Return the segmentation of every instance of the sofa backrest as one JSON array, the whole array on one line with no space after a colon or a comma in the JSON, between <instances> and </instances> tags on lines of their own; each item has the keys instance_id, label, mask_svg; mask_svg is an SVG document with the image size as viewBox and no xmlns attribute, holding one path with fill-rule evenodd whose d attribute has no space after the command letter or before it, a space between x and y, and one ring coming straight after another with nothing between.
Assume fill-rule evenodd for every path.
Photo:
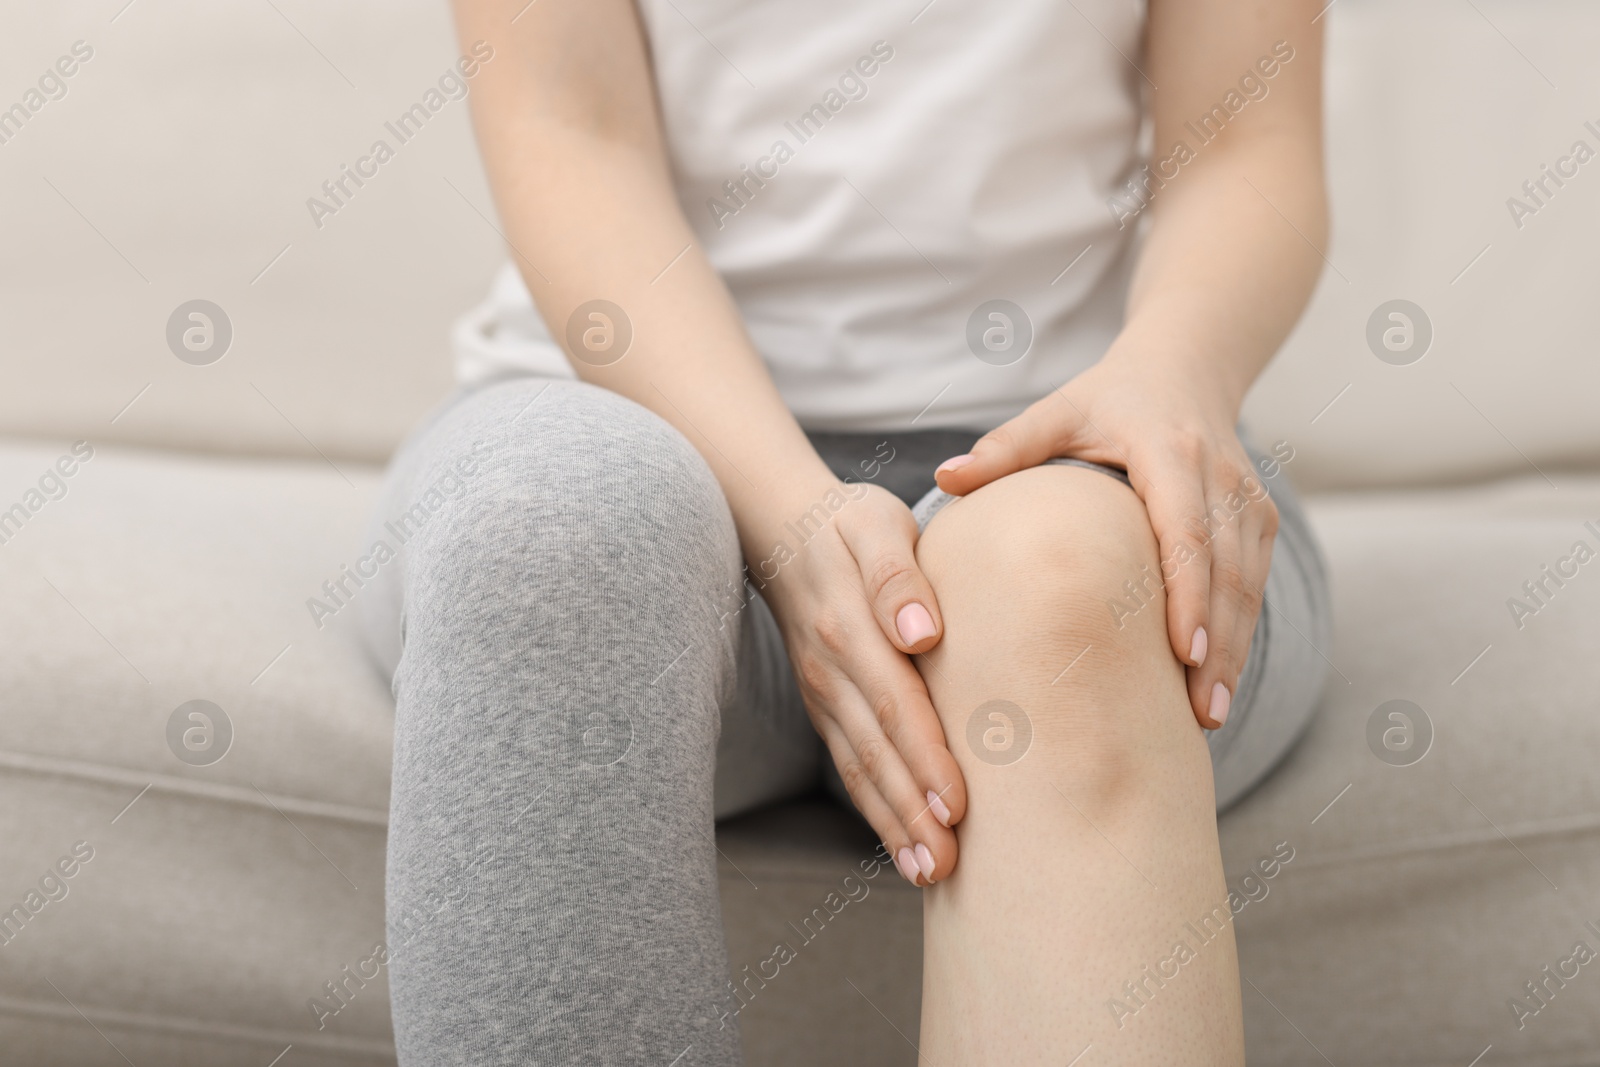
<instances>
[{"instance_id":1,"label":"sofa backrest","mask_svg":"<svg viewBox=\"0 0 1600 1067\"><path fill-rule=\"evenodd\" d=\"M501 254L463 100L448 100L404 146L384 128L424 97L458 55L447 4L440 0L289 0L242 4L189 0L131 3L10 5L0 37L0 108L11 104L80 39L94 52L68 80L66 95L43 105L0 149L0 197L7 206L0 268L0 430L222 451L382 459L417 415L450 386L447 323L482 294ZM220 362L198 367L176 359L166 339L169 316L197 298L219 305L232 323L232 345ZM337 211L314 219L307 204L383 137L396 151Z\"/></svg>"},{"instance_id":2,"label":"sofa backrest","mask_svg":"<svg viewBox=\"0 0 1600 1067\"><path fill-rule=\"evenodd\" d=\"M1559 485L1558 467L1600 463L1600 420L1592 410L1600 392L1600 244L1600 70L1592 51L1600 36L1600 7L1577 0L1471 3L1448 0L1338 0L1328 12L1328 144L1334 235L1317 295L1299 327L1250 398L1245 416L1260 436L1295 444L1298 482L1320 487L1459 481L1542 469ZM1388 318L1397 299L1422 307L1433 328L1431 345L1422 357L1384 347L1382 333L1403 348L1405 322ZM1536 205L1522 186L1542 179L1548 191ZM1577 172L1558 188L1543 166ZM1580 139L1596 157L1580 166L1572 156ZM1376 350L1368 341L1369 321L1378 321ZM1507 208L1514 196L1537 213Z\"/></svg>"},{"instance_id":3,"label":"sofa backrest","mask_svg":"<svg viewBox=\"0 0 1600 1067\"><path fill-rule=\"evenodd\" d=\"M0 194L7 206L0 271L0 431L222 451L381 459L449 384L448 323L481 295L502 254L462 99L446 100L406 142L330 214L307 206L400 117L434 87L459 53L442 0L282 0L257 6L166 0L88 12L75 5L18 5L0 35L0 109L21 103L27 115L0 124ZM1470 5L1453 0L1339 0L1327 11L1329 152L1336 231L1314 305L1246 408L1257 437L1294 445L1291 476L1312 488L1460 480L1600 461L1600 364L1590 348L1600 330L1599 161L1573 162L1575 141L1600 153L1600 70L1588 48L1600 35L1600 8L1574 0ZM226 359L204 366L175 359L167 333L175 311L198 299L221 307L234 334ZM1421 308L1433 330L1425 357L1406 363L1405 320L1387 317L1396 299ZM1556 186L1542 167L1576 171ZM175 337L198 324L180 312ZM1536 204L1522 183L1544 181ZM1366 336L1378 311L1377 352ZM1533 209L1512 215L1511 196Z\"/></svg>"}]
</instances>

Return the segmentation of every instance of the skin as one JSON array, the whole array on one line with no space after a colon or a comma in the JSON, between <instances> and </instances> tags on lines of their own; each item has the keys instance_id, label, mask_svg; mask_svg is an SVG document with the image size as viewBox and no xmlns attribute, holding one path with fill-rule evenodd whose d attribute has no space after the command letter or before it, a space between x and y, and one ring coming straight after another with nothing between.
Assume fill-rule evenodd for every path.
<instances>
[{"instance_id":1,"label":"skin","mask_svg":"<svg viewBox=\"0 0 1600 1067\"><path fill-rule=\"evenodd\" d=\"M920 541L918 559L946 606L945 638L924 660L924 675L973 798L960 828L961 863L926 895L921 1051L928 1064L1064 1064L1092 1045L1083 1063L1232 1064L1243 1062L1240 990L1231 925L1204 947L1185 927L1227 900L1218 849L1211 759L1186 695L1184 666L1170 651L1160 601L1117 626L1104 607L1126 577L1157 561L1157 544L1140 498L1116 480L1081 468L1043 466L1001 478L942 511ZM1016 705L1031 726L1030 742L1000 749L1007 762L984 760L965 740L969 720L997 699ZM1133 1001L1123 987L1167 959L1180 939L1198 951L1171 980Z\"/></svg>"},{"instance_id":2,"label":"skin","mask_svg":"<svg viewBox=\"0 0 1600 1067\"><path fill-rule=\"evenodd\" d=\"M1151 0L1143 70L1159 159L1178 141L1197 143L1183 123L1208 111L1281 40L1295 49L1256 99L1154 196L1122 332L1103 359L940 468L939 485L966 499L942 512L920 541L906 506L868 485L762 591L779 622L810 713L855 801L911 881L935 887L928 897L923 1050L933 1063L1067 1061L1109 1017L1102 1001L1166 952L1172 932L1223 895L1209 766L1200 729L1221 727L1249 649L1278 520L1234 431L1243 396L1299 316L1321 267L1327 227L1321 151L1319 3L1300 0ZM487 40L497 52L474 81L473 116L505 233L538 308L557 334L579 304L601 297L624 307L635 332L628 356L605 368L573 361L580 376L657 412L699 448L724 490L752 570L783 540L782 526L840 488L787 410L680 209L672 187L640 20L630 1L455 0L461 41ZM1136 1019L1108 1036L1128 1062L1240 1062L1238 978L1230 928ZM1036 724L1036 748L1012 768L994 768L961 743L971 709L1014 685ZM1166 572L1153 609L1113 628L1092 575L1113 561L1117 578ZM1127 469L1133 490L1092 471L1033 468L1050 456L1075 456ZM1052 675L1097 637L1102 644L1056 685L1036 677L1047 662ZM998 530L1032 547L993 564ZM1071 545L1035 537L1052 519L1073 524ZM984 630L985 601L998 591L1012 606ZM1246 502L1207 532L1202 518L1230 499Z\"/></svg>"}]
</instances>

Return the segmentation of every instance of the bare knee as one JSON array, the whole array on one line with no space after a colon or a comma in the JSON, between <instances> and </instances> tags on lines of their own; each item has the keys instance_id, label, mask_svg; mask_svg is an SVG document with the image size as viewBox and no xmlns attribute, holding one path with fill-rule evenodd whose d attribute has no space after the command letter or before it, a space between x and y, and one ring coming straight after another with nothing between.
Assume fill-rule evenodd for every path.
<instances>
[{"instance_id":1,"label":"bare knee","mask_svg":"<svg viewBox=\"0 0 1600 1067\"><path fill-rule=\"evenodd\" d=\"M943 584L982 591L997 600L995 623L1003 622L1001 613L1036 624L1035 634L1016 636L1034 643L1100 640L1101 644L1125 645L1138 640L1152 619L1159 624L1164 605L1156 542L1143 504L1127 486L1100 472L1065 465L1029 469L998 480L942 510L919 539L918 562L938 590Z\"/></svg>"},{"instance_id":2,"label":"bare knee","mask_svg":"<svg viewBox=\"0 0 1600 1067\"><path fill-rule=\"evenodd\" d=\"M1077 796L1108 801L1138 789L1140 780L1173 759L1191 762L1204 754L1204 742L1185 698L1183 669L1168 645L1157 545L1142 501L1124 484L1100 472L1065 465L1022 471L984 487L940 512L919 541L918 560L938 596L946 634L923 670L957 758L981 773L996 761L981 749L987 704L1003 700L1018 710L996 705L999 715L1025 716L1030 748L1015 764L1023 777L1033 772L1071 783Z\"/></svg>"}]
</instances>

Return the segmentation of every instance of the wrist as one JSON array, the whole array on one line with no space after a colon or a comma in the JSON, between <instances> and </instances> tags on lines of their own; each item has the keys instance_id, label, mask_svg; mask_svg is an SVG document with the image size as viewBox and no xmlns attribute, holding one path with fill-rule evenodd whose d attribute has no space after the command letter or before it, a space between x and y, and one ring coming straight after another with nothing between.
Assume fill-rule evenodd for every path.
<instances>
[{"instance_id":1,"label":"wrist","mask_svg":"<svg viewBox=\"0 0 1600 1067\"><path fill-rule=\"evenodd\" d=\"M759 587L774 582L783 571L801 562L810 543L832 527L836 514L865 491L858 485L841 483L819 460L799 477L791 476L773 480L778 484L764 492L753 492L734 509L743 553L752 578Z\"/></svg>"},{"instance_id":2,"label":"wrist","mask_svg":"<svg viewBox=\"0 0 1600 1067\"><path fill-rule=\"evenodd\" d=\"M1250 379L1226 359L1186 339L1158 335L1154 331L1125 329L1105 354L1101 362L1110 368L1134 374L1144 381L1162 383L1180 392L1192 401L1212 420L1231 427L1237 424L1245 395L1251 383Z\"/></svg>"}]
</instances>

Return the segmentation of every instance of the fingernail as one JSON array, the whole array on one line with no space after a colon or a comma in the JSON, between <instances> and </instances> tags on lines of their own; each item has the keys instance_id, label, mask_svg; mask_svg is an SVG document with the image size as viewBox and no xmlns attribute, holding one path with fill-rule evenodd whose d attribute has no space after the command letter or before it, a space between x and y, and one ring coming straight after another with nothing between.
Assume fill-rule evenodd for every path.
<instances>
[{"instance_id":1,"label":"fingernail","mask_svg":"<svg viewBox=\"0 0 1600 1067\"><path fill-rule=\"evenodd\" d=\"M919 870L915 856L909 847L902 847L895 855L896 864L903 877L913 885L917 884Z\"/></svg>"},{"instance_id":2,"label":"fingernail","mask_svg":"<svg viewBox=\"0 0 1600 1067\"><path fill-rule=\"evenodd\" d=\"M936 629L931 615L925 607L915 601L906 605L899 611L896 621L898 631L905 645L912 646L936 633Z\"/></svg>"},{"instance_id":3,"label":"fingernail","mask_svg":"<svg viewBox=\"0 0 1600 1067\"><path fill-rule=\"evenodd\" d=\"M951 824L951 814L947 806L935 791L929 790L926 795L930 811L941 824L948 828Z\"/></svg>"},{"instance_id":4,"label":"fingernail","mask_svg":"<svg viewBox=\"0 0 1600 1067\"><path fill-rule=\"evenodd\" d=\"M1226 722L1229 712L1231 700L1231 695L1227 687L1222 682L1216 682L1212 690L1208 714L1211 719L1216 722L1219 728Z\"/></svg>"},{"instance_id":5,"label":"fingernail","mask_svg":"<svg viewBox=\"0 0 1600 1067\"><path fill-rule=\"evenodd\" d=\"M1206 632L1202 626L1195 630L1192 640L1190 656L1193 665L1198 666L1202 665L1207 652L1208 642Z\"/></svg>"},{"instance_id":6,"label":"fingernail","mask_svg":"<svg viewBox=\"0 0 1600 1067\"><path fill-rule=\"evenodd\" d=\"M970 454L962 454L946 460L936 468L936 473L959 470L974 461L975 457Z\"/></svg>"},{"instance_id":7,"label":"fingernail","mask_svg":"<svg viewBox=\"0 0 1600 1067\"><path fill-rule=\"evenodd\" d=\"M923 844L919 843L915 847L915 854L917 866L928 883L932 884L935 867L934 860L930 850Z\"/></svg>"}]
</instances>

